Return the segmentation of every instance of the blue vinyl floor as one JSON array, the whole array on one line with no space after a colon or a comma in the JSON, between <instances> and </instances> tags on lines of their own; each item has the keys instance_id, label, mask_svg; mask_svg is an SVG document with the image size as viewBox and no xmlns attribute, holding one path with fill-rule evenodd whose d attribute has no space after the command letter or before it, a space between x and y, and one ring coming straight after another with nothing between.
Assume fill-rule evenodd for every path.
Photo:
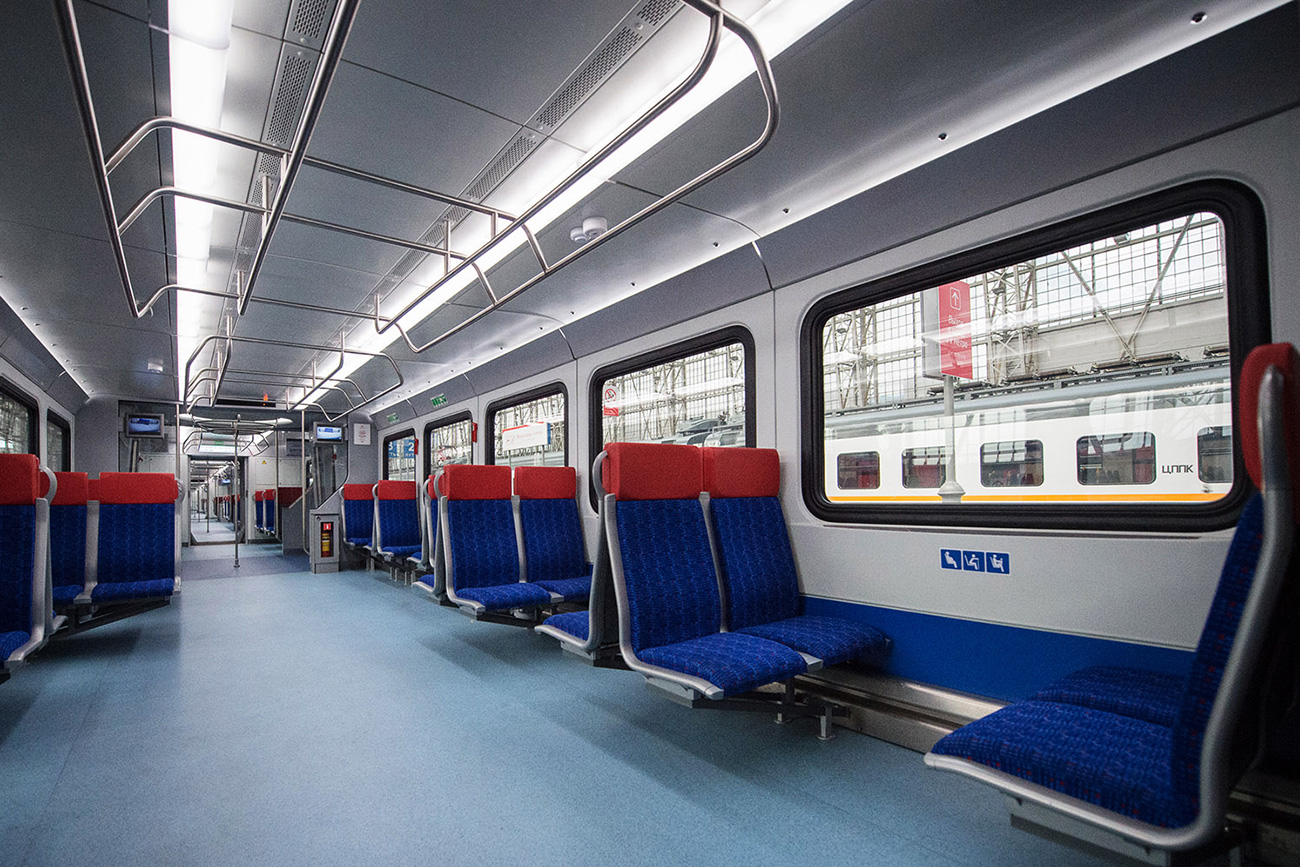
<instances>
[{"instance_id":1,"label":"blue vinyl floor","mask_svg":"<svg viewBox=\"0 0 1300 867\"><path fill-rule=\"evenodd\" d=\"M765 864L782 865L1080 865L1100 862L1010 828L1000 795L970 781L924 769L920 755L849 731L821 743L810 720L777 727L769 716L688 710L649 694L635 673L594 669L562 657L553 641L521 629L474 622L374 573L307 574L298 559L285 559L283 572L248 572L220 580L213 560L169 607L53 643L0 691L0 865L567 865Z\"/></svg>"}]
</instances>

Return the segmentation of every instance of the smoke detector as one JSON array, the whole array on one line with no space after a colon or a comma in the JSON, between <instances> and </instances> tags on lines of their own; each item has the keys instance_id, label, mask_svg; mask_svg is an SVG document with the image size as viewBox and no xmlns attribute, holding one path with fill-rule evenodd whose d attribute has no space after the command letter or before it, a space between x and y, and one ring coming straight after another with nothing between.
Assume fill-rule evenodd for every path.
<instances>
[{"instance_id":1,"label":"smoke detector","mask_svg":"<svg viewBox=\"0 0 1300 867\"><path fill-rule=\"evenodd\" d=\"M585 217L581 226L577 226L572 229L570 234L571 240L577 243L586 243L606 233L607 229L607 219L601 216Z\"/></svg>"}]
</instances>

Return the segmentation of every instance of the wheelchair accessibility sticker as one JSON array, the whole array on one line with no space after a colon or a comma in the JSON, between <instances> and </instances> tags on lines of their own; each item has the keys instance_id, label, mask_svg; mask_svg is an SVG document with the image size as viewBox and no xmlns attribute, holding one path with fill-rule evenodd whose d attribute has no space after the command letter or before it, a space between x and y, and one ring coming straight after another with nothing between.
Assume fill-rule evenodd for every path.
<instances>
[{"instance_id":1,"label":"wheelchair accessibility sticker","mask_svg":"<svg viewBox=\"0 0 1300 867\"><path fill-rule=\"evenodd\" d=\"M1009 554L1002 552L991 552L955 549L940 549L940 564L942 569L1010 575L1010 561Z\"/></svg>"}]
</instances>

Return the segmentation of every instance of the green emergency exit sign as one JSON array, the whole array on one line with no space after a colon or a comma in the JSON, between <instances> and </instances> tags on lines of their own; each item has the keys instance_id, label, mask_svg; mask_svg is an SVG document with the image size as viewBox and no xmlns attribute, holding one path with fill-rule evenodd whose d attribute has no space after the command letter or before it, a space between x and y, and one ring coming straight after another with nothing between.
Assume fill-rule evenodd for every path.
<instances>
[{"instance_id":1,"label":"green emergency exit sign","mask_svg":"<svg viewBox=\"0 0 1300 867\"><path fill-rule=\"evenodd\" d=\"M444 405L448 402L445 393L441 393L431 397L430 400L431 405L436 407Z\"/></svg>"},{"instance_id":2,"label":"green emergency exit sign","mask_svg":"<svg viewBox=\"0 0 1300 867\"><path fill-rule=\"evenodd\" d=\"M387 419L388 423L393 424L397 423L400 419L400 415L396 412L392 412L387 415Z\"/></svg>"}]
</instances>

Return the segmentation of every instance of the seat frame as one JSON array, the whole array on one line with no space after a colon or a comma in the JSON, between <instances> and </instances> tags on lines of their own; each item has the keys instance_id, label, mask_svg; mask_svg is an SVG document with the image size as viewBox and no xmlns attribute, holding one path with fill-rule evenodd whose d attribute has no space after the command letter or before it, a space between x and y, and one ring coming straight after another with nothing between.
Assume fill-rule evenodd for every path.
<instances>
[{"instance_id":1,"label":"seat frame","mask_svg":"<svg viewBox=\"0 0 1300 867\"><path fill-rule=\"evenodd\" d=\"M1283 375L1273 366L1262 375L1259 394L1259 422L1263 502L1263 539L1255 575L1204 734L1199 771L1199 812L1188 826L1168 828L1147 824L966 759L929 753L923 758L928 767L955 772L991 785L1006 794L1013 825L1058 839L1078 840L1150 864L1174 864L1188 850L1223 849L1224 819L1228 794L1235 780L1231 768L1232 740L1245 711L1252 672L1265 647L1267 623L1287 577L1295 527L1290 470L1288 466L1283 397Z\"/></svg>"}]
</instances>

